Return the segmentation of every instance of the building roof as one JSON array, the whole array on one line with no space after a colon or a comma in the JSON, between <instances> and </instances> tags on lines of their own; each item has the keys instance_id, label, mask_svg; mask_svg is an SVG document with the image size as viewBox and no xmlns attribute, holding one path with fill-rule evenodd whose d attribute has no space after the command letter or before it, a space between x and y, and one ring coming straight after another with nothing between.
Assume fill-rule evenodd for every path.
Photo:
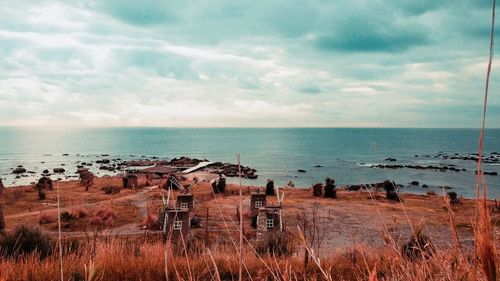
<instances>
[{"instance_id":1,"label":"building roof","mask_svg":"<svg viewBox=\"0 0 500 281\"><path fill-rule=\"evenodd\" d=\"M178 172L176 168L166 166L162 165L157 165L155 166L143 169L138 172L143 173L147 173L166 174L171 174L176 173Z\"/></svg>"}]
</instances>

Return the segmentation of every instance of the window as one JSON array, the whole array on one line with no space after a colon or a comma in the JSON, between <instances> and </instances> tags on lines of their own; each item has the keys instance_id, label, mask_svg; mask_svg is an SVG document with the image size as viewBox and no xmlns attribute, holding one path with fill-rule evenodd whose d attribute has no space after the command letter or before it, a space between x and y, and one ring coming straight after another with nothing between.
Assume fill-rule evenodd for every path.
<instances>
[{"instance_id":1,"label":"window","mask_svg":"<svg viewBox=\"0 0 500 281\"><path fill-rule=\"evenodd\" d=\"M184 202L180 203L180 208L188 208L188 204L189 203Z\"/></svg>"},{"instance_id":2,"label":"window","mask_svg":"<svg viewBox=\"0 0 500 281\"><path fill-rule=\"evenodd\" d=\"M255 204L255 208L261 208L262 206L262 201L256 201Z\"/></svg>"},{"instance_id":3,"label":"window","mask_svg":"<svg viewBox=\"0 0 500 281\"><path fill-rule=\"evenodd\" d=\"M173 230L181 230L182 228L182 221L177 220L173 222Z\"/></svg>"},{"instance_id":4,"label":"window","mask_svg":"<svg viewBox=\"0 0 500 281\"><path fill-rule=\"evenodd\" d=\"M273 228L274 226L274 220L272 219L266 219L266 224L267 228Z\"/></svg>"}]
</instances>

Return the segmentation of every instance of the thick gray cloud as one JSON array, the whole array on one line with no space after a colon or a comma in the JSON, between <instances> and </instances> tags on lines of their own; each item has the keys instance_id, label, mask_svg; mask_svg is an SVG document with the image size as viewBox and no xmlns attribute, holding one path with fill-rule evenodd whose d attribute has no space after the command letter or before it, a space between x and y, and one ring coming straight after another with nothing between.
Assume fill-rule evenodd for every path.
<instances>
[{"instance_id":1,"label":"thick gray cloud","mask_svg":"<svg viewBox=\"0 0 500 281\"><path fill-rule=\"evenodd\" d=\"M48 125L129 126L347 126L475 127L479 124L488 44L491 2L486 0L432 1L404 0L298 1L200 1L127 1L105 0L39 1L19 0L6 3L0 7L0 108L0 125ZM492 95L490 99L489 125L499 118L500 98ZM493 76L492 89L499 86L497 75Z\"/></svg>"}]
</instances>

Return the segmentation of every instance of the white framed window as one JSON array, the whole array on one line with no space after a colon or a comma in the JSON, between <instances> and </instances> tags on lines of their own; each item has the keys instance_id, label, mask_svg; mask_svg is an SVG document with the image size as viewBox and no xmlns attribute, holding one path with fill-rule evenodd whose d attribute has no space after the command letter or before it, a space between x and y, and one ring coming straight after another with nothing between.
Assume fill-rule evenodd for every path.
<instances>
[{"instance_id":1,"label":"white framed window","mask_svg":"<svg viewBox=\"0 0 500 281\"><path fill-rule=\"evenodd\" d=\"M188 203L187 202L184 202L180 203L180 208L188 208Z\"/></svg>"},{"instance_id":2,"label":"white framed window","mask_svg":"<svg viewBox=\"0 0 500 281\"><path fill-rule=\"evenodd\" d=\"M272 219L266 219L266 224L267 228L273 228L274 226L274 220Z\"/></svg>"},{"instance_id":3,"label":"white framed window","mask_svg":"<svg viewBox=\"0 0 500 281\"><path fill-rule=\"evenodd\" d=\"M261 208L263 204L262 205L262 201L255 201L255 208Z\"/></svg>"},{"instance_id":4,"label":"white framed window","mask_svg":"<svg viewBox=\"0 0 500 281\"><path fill-rule=\"evenodd\" d=\"M182 228L182 221L178 220L175 220L173 223L173 230L181 230Z\"/></svg>"}]
</instances>

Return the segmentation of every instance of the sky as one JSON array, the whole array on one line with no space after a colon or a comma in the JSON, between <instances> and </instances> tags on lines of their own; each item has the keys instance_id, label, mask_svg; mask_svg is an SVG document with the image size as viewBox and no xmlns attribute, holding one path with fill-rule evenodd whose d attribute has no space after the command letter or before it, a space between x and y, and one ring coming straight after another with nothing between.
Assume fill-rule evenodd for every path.
<instances>
[{"instance_id":1,"label":"sky","mask_svg":"<svg viewBox=\"0 0 500 281\"><path fill-rule=\"evenodd\" d=\"M99 126L224 127L480 127L491 18L491 0L380 0L318 1L270 0L237 1L97 0L35 1L4 1L0 7L0 126ZM499 61L494 60L487 127L500 127Z\"/></svg>"}]
</instances>

